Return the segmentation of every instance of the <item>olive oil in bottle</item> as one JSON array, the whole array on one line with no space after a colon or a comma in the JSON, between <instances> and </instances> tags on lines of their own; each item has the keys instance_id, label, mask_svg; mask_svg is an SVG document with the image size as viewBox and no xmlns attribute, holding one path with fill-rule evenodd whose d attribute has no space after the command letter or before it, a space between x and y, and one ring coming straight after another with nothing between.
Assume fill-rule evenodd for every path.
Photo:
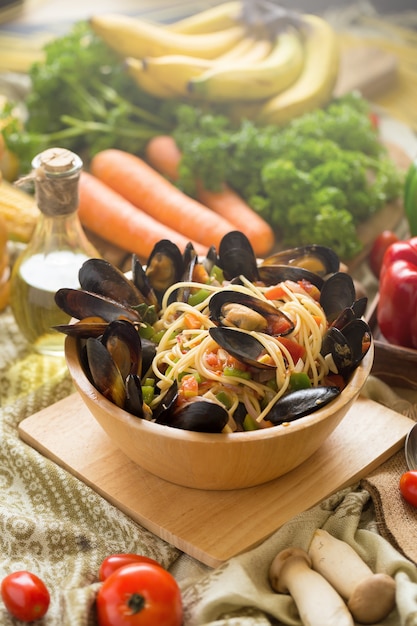
<instances>
[{"instance_id":1,"label":"olive oil in bottle","mask_svg":"<svg viewBox=\"0 0 417 626\"><path fill-rule=\"evenodd\" d=\"M28 178L34 180L37 203L41 213L29 244L13 265L11 281L11 306L17 325L24 336L39 353L63 355L65 335L53 329L55 325L68 323L69 317L55 304L55 292L62 287L79 288L78 271L82 264L87 258L100 256L88 239L83 230L77 214L79 179L82 167L82 161L75 153L59 148L52 148L36 156L32 162L33 172Z\"/></svg>"}]
</instances>

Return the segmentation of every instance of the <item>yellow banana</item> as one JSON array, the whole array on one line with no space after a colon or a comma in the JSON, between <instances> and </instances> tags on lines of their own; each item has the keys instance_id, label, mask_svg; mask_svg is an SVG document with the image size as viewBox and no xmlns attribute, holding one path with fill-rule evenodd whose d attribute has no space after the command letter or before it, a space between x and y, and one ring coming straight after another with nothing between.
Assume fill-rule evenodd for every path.
<instances>
[{"instance_id":1,"label":"yellow banana","mask_svg":"<svg viewBox=\"0 0 417 626\"><path fill-rule=\"evenodd\" d=\"M251 64L236 62L235 66L230 65L212 68L198 77L191 80L188 85L189 92L211 102L224 102L240 100L245 101L253 101L265 99L283 91L296 81L303 68L304 62L304 49L300 35L295 31L285 32L277 36L270 54L260 62Z\"/></svg>"},{"instance_id":2,"label":"yellow banana","mask_svg":"<svg viewBox=\"0 0 417 626\"><path fill-rule=\"evenodd\" d=\"M142 60L129 57L125 59L124 63L128 73L142 90L154 97L162 99L174 99L179 97L178 93L174 91L168 86L164 84L148 72Z\"/></svg>"},{"instance_id":3,"label":"yellow banana","mask_svg":"<svg viewBox=\"0 0 417 626\"><path fill-rule=\"evenodd\" d=\"M168 25L167 28L174 32L189 34L198 34L212 32L233 26L238 23L242 9L241 1L231 0L207 9Z\"/></svg>"},{"instance_id":4,"label":"yellow banana","mask_svg":"<svg viewBox=\"0 0 417 626\"><path fill-rule=\"evenodd\" d=\"M220 67L232 67L237 63L243 63L247 64L260 60L266 56L272 45L269 40L258 40L248 37L243 39L226 53L213 59L207 59L184 55L163 55L156 57L143 57L141 72L145 72L156 81L178 95L187 98L194 98L188 91L188 85L190 81L210 69Z\"/></svg>"},{"instance_id":5,"label":"yellow banana","mask_svg":"<svg viewBox=\"0 0 417 626\"><path fill-rule=\"evenodd\" d=\"M260 109L255 119L259 124L285 124L293 118L324 105L332 95L338 77L340 58L337 36L331 25L323 18L313 15L304 15L308 28L306 32L305 55L306 60L303 71L298 79L290 88L268 100Z\"/></svg>"},{"instance_id":6,"label":"yellow banana","mask_svg":"<svg viewBox=\"0 0 417 626\"><path fill-rule=\"evenodd\" d=\"M198 76L203 72L213 67L213 61L206 59L184 55L175 54L152 57L145 57L142 61L144 69L148 75L152 77L179 95L187 96L187 86L190 80Z\"/></svg>"},{"instance_id":7,"label":"yellow banana","mask_svg":"<svg viewBox=\"0 0 417 626\"><path fill-rule=\"evenodd\" d=\"M252 63L260 61L264 59L271 53L273 44L270 39L246 36L229 50L225 53L219 56L214 59L216 65L221 63L223 65L236 62L241 63Z\"/></svg>"},{"instance_id":8,"label":"yellow banana","mask_svg":"<svg viewBox=\"0 0 417 626\"><path fill-rule=\"evenodd\" d=\"M211 59L227 51L241 39L246 33L245 27L238 25L219 31L200 34L184 34L169 31L165 26L150 22L137 18L120 14L107 14L95 15L90 18L90 25L93 31L111 48L123 57L142 58L146 56L159 56L165 54L181 54Z\"/></svg>"}]
</instances>

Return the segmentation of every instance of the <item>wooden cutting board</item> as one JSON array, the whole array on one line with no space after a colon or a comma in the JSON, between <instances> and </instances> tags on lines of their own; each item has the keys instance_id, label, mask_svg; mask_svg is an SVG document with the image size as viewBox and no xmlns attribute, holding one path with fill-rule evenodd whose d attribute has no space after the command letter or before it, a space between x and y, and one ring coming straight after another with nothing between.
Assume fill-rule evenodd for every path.
<instances>
[{"instance_id":1,"label":"wooden cutting board","mask_svg":"<svg viewBox=\"0 0 417 626\"><path fill-rule=\"evenodd\" d=\"M186 553L211 567L216 567L228 559L257 545L295 515L313 506L332 493L357 481L368 474L402 447L407 432L414 425L413 421L371 400L360 397L325 444L308 460L291 472L269 483L252 488L230 491L205 491L181 487L158 478L142 469L131 461L114 445L89 412L78 394L74 394L22 421L19 428L20 437L31 446L83 481L142 526Z\"/></svg>"}]
</instances>

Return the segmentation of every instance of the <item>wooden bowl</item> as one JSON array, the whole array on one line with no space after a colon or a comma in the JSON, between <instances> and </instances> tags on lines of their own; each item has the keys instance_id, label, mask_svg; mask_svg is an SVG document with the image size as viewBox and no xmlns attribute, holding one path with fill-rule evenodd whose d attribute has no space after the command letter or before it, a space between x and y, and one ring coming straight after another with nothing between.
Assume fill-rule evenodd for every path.
<instances>
[{"instance_id":1,"label":"wooden bowl","mask_svg":"<svg viewBox=\"0 0 417 626\"><path fill-rule=\"evenodd\" d=\"M80 364L77 340L67 335L65 343L65 352L68 368L76 388L93 416L117 447L142 468L163 479L182 486L206 490L228 490L251 487L273 480L285 474L302 463L314 453L339 424L359 394L371 370L373 359L373 345L341 394L330 404L310 415L286 425L272 427L255 431L226 434L199 433L173 428L137 418L122 410L102 396L89 381Z\"/></svg>"}]
</instances>

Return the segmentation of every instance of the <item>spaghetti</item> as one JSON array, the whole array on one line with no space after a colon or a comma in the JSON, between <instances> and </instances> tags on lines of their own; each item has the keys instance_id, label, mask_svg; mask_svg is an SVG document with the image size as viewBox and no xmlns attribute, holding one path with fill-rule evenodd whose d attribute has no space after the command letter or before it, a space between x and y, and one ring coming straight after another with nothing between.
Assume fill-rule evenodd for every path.
<instances>
[{"instance_id":1,"label":"spaghetti","mask_svg":"<svg viewBox=\"0 0 417 626\"><path fill-rule=\"evenodd\" d=\"M226 290L240 292L274 305L292 321L294 328L286 337L275 337L262 331L239 328L238 332L248 334L257 339L263 347L260 358L267 368L259 368L248 365L231 355L214 341L209 332L211 328L217 325L210 317L209 302L213 294L225 288L221 286L184 282L175 284L165 293L159 322L165 330L152 363L152 369L161 393L154 402L176 381L184 398L198 395L222 404L228 409L230 429L234 430L234 419L238 407L243 405L248 415L262 427L270 409L289 388L292 373L306 373L312 386L324 385L329 369L324 358L320 353L323 336L327 329L327 320L324 312L317 300L299 283L288 281L280 283L281 291L279 300L271 301L267 297L268 288L255 285L241 276L242 284L229 284ZM177 289L206 290L209 295L195 307L183 302L170 302L170 297Z\"/></svg>"}]
</instances>

